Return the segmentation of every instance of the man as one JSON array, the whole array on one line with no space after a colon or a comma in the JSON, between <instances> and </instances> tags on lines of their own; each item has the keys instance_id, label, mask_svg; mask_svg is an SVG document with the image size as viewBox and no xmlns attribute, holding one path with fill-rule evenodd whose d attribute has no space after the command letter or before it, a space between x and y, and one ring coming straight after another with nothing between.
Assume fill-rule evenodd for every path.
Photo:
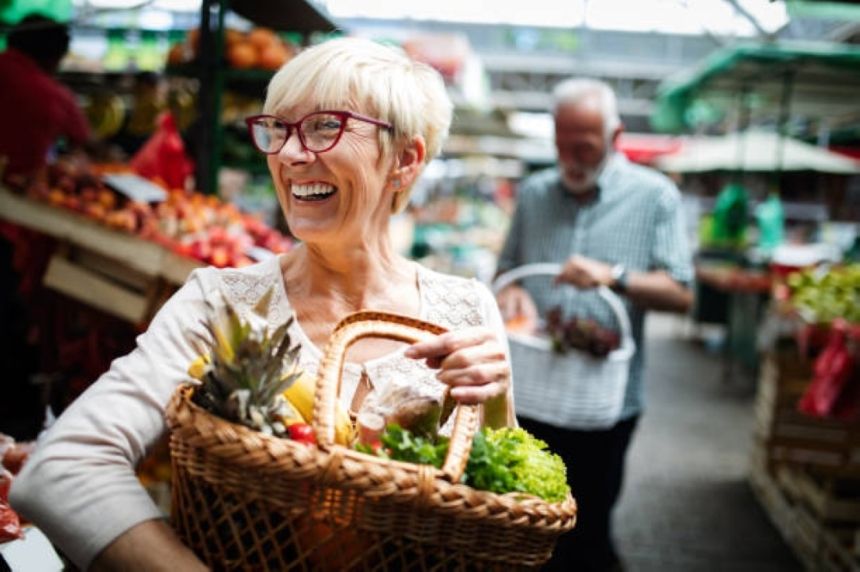
<instances>
[{"instance_id":1,"label":"man","mask_svg":"<svg viewBox=\"0 0 860 572\"><path fill-rule=\"evenodd\" d=\"M90 139L89 126L72 92L52 77L68 49L70 39L67 27L45 17L33 15L22 20L8 35L6 52L0 53L0 153L0 164L5 163L5 171L0 168L0 176L28 176L44 165L50 148L62 137L73 145L82 145Z\"/></svg>"},{"instance_id":2,"label":"man","mask_svg":"<svg viewBox=\"0 0 860 572\"><path fill-rule=\"evenodd\" d=\"M506 319L518 316L533 320L560 305L565 316L590 317L616 329L608 310L592 289L605 284L625 299L637 348L631 363L621 420L607 430L578 430L542 408L517 408L521 425L550 445L566 462L571 488L580 508L576 529L560 539L548 570L616 570L622 567L612 542L610 517L621 488L625 454L642 408L643 330L646 308L684 312L691 306L692 266L682 218L680 193L668 178L652 170L631 163L613 148L622 128L614 93L605 83L587 79L569 79L554 89L555 142L558 154L558 167L537 173L523 182L519 190L515 215L498 264L500 272L533 262L558 262L563 269L555 284L546 279L532 278L499 291L498 301ZM516 378L514 388L535 391L543 382L539 373L532 378Z\"/></svg>"}]
</instances>

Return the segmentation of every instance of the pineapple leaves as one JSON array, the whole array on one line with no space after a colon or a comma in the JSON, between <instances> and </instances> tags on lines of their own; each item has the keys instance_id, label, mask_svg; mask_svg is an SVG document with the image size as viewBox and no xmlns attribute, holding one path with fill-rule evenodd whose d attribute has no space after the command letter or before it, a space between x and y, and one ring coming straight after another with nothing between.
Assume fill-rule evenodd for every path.
<instances>
[{"instance_id":1,"label":"pineapple leaves","mask_svg":"<svg viewBox=\"0 0 860 572\"><path fill-rule=\"evenodd\" d=\"M297 369L300 344L292 346L289 330L294 321L293 315L287 321L270 331L267 317L273 291L271 287L245 316L241 315L221 294L219 305L209 302L210 318L202 325L211 336L211 342L198 333L196 341L203 342L211 348L211 357L205 362L201 386L194 394L194 402L215 414L268 434L282 436L286 434L283 418L289 406L282 394L301 374Z\"/></svg>"}]
</instances>

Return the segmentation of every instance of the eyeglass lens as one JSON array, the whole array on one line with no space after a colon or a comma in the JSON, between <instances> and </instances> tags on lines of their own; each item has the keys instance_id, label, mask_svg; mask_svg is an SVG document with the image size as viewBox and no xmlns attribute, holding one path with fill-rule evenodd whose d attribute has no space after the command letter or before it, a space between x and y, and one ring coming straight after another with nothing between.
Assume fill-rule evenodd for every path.
<instances>
[{"instance_id":1,"label":"eyeglass lens","mask_svg":"<svg viewBox=\"0 0 860 572\"><path fill-rule=\"evenodd\" d=\"M315 113L305 117L298 126L305 148L313 152L319 152L327 150L336 142L344 127L345 118L338 115L327 113ZM264 153L275 153L280 150L291 133L291 126L275 118L263 117L257 119L253 122L251 131L255 143Z\"/></svg>"}]
</instances>

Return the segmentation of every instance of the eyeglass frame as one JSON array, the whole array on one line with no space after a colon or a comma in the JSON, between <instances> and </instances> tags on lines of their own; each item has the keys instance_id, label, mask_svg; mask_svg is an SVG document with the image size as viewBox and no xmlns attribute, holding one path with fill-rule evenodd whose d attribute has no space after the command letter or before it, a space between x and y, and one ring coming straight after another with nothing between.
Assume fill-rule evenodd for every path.
<instances>
[{"instance_id":1,"label":"eyeglass frame","mask_svg":"<svg viewBox=\"0 0 860 572\"><path fill-rule=\"evenodd\" d=\"M354 112L342 110L321 110L308 113L297 121L292 123L270 114L260 114L246 117L245 121L252 143L257 150L267 155L275 155L281 151L294 132L298 134L299 140L303 150L316 154L329 151L337 145L345 130L348 119L354 119L372 124L383 128L390 132L395 128L391 123ZM306 143L303 131L300 126L307 118L319 114L327 114L339 116L342 121L340 129L332 144L324 149L315 151L309 148ZM276 151L267 151L259 147L253 132L255 121L265 118L273 119L287 127L286 137Z\"/></svg>"}]
</instances>

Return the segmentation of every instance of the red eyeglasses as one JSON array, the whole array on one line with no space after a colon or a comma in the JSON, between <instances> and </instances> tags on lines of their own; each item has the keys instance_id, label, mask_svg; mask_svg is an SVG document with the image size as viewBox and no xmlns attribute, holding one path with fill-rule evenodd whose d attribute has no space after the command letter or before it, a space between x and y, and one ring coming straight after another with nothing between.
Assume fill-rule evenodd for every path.
<instances>
[{"instance_id":1,"label":"red eyeglasses","mask_svg":"<svg viewBox=\"0 0 860 572\"><path fill-rule=\"evenodd\" d=\"M272 115L258 115L245 118L251 139L258 150L266 154L276 154L281 150L295 129L304 149L311 152L320 153L332 149L339 141L345 129L348 120L353 119L373 124L390 131L394 126L387 122L349 111L319 111L310 113L292 124Z\"/></svg>"}]
</instances>

